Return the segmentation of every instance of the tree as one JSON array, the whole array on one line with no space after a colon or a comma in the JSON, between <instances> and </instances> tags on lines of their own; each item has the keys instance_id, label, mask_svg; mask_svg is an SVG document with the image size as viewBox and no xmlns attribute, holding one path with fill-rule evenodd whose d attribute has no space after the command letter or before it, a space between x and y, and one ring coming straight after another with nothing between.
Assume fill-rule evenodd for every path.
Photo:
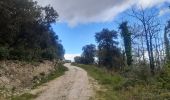
<instances>
[{"instance_id":1,"label":"tree","mask_svg":"<svg viewBox=\"0 0 170 100\"><path fill-rule=\"evenodd\" d=\"M58 16L57 12L50 5L43 7L42 7L36 4L38 3L31 0L1 0L0 3L0 48L2 52L0 53L7 53L5 54L0 54L0 55L4 55L2 56L9 54L3 58L9 57L7 58L9 59L24 60L43 59L50 59L48 60L57 59L63 59L64 57L64 49L58 37L52 29L51 24L56 22L56 20ZM7 52L3 51L6 50Z\"/></svg>"},{"instance_id":2,"label":"tree","mask_svg":"<svg viewBox=\"0 0 170 100\"><path fill-rule=\"evenodd\" d=\"M146 10L144 11L142 7L139 11L134 9L132 9L132 14L129 15L137 19L142 26L143 35L145 39L146 42L147 52L149 58L149 62L151 73L154 74L155 68L154 54L153 43L154 45L153 40L153 38L155 34L156 33L160 31L160 27L159 29L160 24L158 23L157 14L152 11L146 11Z\"/></svg>"},{"instance_id":3,"label":"tree","mask_svg":"<svg viewBox=\"0 0 170 100\"><path fill-rule=\"evenodd\" d=\"M93 64L94 62L94 58L96 54L96 46L93 44L89 44L91 45L87 45L82 48L83 51L82 56L82 57L84 61L83 60L84 64Z\"/></svg>"},{"instance_id":4,"label":"tree","mask_svg":"<svg viewBox=\"0 0 170 100\"><path fill-rule=\"evenodd\" d=\"M119 28L121 31L121 35L123 38L125 50L127 60L127 64L130 65L132 64L132 51L131 38L131 32L130 32L127 24L129 23L126 21L124 22L122 22L119 27Z\"/></svg>"},{"instance_id":5,"label":"tree","mask_svg":"<svg viewBox=\"0 0 170 100\"><path fill-rule=\"evenodd\" d=\"M77 56L75 57L74 58L74 62L76 63L83 64L82 61L83 60L82 57L78 56Z\"/></svg>"},{"instance_id":6,"label":"tree","mask_svg":"<svg viewBox=\"0 0 170 100\"><path fill-rule=\"evenodd\" d=\"M43 20L43 24L44 23L48 26L50 26L51 23L55 23L57 18L58 18L59 15L58 14L54 9L54 8L49 5L48 6L41 8L45 11L45 15L43 16L45 16Z\"/></svg>"},{"instance_id":7,"label":"tree","mask_svg":"<svg viewBox=\"0 0 170 100\"><path fill-rule=\"evenodd\" d=\"M169 31L170 33L170 21L168 21L168 25L166 26L165 27L164 32L164 36L165 46L166 60L169 61L170 61L170 46L168 36Z\"/></svg>"},{"instance_id":8,"label":"tree","mask_svg":"<svg viewBox=\"0 0 170 100\"><path fill-rule=\"evenodd\" d=\"M117 39L117 32L113 30L111 31L107 29L104 29L100 32L96 33L95 37L96 39L97 44L98 42L98 54L97 54L99 62L99 65L103 65L107 67L106 68L110 69L114 67L112 66L117 67L119 58L120 58L120 54L121 56L119 48L117 48L118 42L114 39Z\"/></svg>"}]
</instances>

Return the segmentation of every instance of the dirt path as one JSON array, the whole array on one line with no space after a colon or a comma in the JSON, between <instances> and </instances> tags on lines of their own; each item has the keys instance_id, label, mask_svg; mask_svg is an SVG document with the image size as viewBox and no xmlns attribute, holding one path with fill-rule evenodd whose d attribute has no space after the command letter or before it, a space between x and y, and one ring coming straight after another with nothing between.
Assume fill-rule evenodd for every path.
<instances>
[{"instance_id":1,"label":"dirt path","mask_svg":"<svg viewBox=\"0 0 170 100\"><path fill-rule=\"evenodd\" d=\"M90 98L93 94L93 89L92 89L90 84L89 83L89 78L86 71L78 67L70 65L71 64L65 64L66 67L68 67L69 71L66 72L65 75L62 76L46 84L46 86L41 87L38 89L34 91L32 91L32 93L36 93L37 91L41 92L35 100L89 100Z\"/></svg>"}]
</instances>

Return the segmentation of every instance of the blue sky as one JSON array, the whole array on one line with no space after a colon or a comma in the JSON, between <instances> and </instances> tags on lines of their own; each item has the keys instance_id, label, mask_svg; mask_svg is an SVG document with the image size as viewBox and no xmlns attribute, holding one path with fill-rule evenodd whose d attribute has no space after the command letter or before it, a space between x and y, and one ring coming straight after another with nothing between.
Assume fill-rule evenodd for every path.
<instances>
[{"instance_id":1,"label":"blue sky","mask_svg":"<svg viewBox=\"0 0 170 100\"><path fill-rule=\"evenodd\" d=\"M91 44L91 43L94 44L96 43L94 37L95 33L100 31L104 28L114 29L117 26L112 22L109 22L105 23L95 23L83 24L73 27L68 26L68 24L66 23L58 23L54 25L53 24L53 28L56 33L62 41L62 45L63 44L67 54L78 54L82 52L82 50L81 50L84 45Z\"/></svg>"},{"instance_id":2,"label":"blue sky","mask_svg":"<svg viewBox=\"0 0 170 100\"><path fill-rule=\"evenodd\" d=\"M59 13L59 21L56 23L52 25L52 26L54 30L61 40L66 52L65 58L68 59L73 60L74 56L77 56L81 54L83 46L89 44L96 44L94 36L96 32L100 32L103 28L107 28L111 30L115 29L117 32L119 23L125 20L127 20L131 23L135 21L135 20L129 17L125 12L129 12L127 10L133 6L136 10L137 9L142 6L145 9L156 9L158 13L158 16L163 24L165 24L166 20L170 17L170 10L168 9L168 5L170 5L170 0L99 0L48 0L36 0L39 4L44 6L49 4L53 6L55 10Z\"/></svg>"}]
</instances>

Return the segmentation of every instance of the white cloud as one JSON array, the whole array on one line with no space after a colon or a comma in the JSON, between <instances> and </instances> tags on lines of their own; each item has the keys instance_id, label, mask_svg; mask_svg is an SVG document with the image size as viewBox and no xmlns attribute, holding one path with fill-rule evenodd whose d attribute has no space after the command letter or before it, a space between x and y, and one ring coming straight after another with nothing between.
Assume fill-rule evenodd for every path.
<instances>
[{"instance_id":1,"label":"white cloud","mask_svg":"<svg viewBox=\"0 0 170 100\"><path fill-rule=\"evenodd\" d=\"M79 54L65 54L64 56L66 60L69 60L74 61L74 57L79 56L81 55Z\"/></svg>"},{"instance_id":2,"label":"white cloud","mask_svg":"<svg viewBox=\"0 0 170 100\"><path fill-rule=\"evenodd\" d=\"M138 7L142 6L144 8L152 7L158 5L160 5L165 2L170 2L170 0L35 0L37 1L42 5L46 5L50 4L56 9L59 14L60 18L59 16L60 21L65 22L72 26L74 26L80 23L98 22L102 22L111 21L119 14L134 5Z\"/></svg>"},{"instance_id":3,"label":"white cloud","mask_svg":"<svg viewBox=\"0 0 170 100\"><path fill-rule=\"evenodd\" d=\"M158 5L160 5L165 2L170 2L170 0L138 0L137 5L138 6L142 6L144 8L152 7Z\"/></svg>"},{"instance_id":4,"label":"white cloud","mask_svg":"<svg viewBox=\"0 0 170 100\"><path fill-rule=\"evenodd\" d=\"M170 13L170 9L168 8L164 8L160 10L159 15L160 16L162 16L168 13Z\"/></svg>"}]
</instances>

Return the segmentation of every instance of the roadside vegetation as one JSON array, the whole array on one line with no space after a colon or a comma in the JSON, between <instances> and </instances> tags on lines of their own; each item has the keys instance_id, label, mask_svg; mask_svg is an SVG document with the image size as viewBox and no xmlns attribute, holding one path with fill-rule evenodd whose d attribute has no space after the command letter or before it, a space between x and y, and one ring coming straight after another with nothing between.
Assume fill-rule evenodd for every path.
<instances>
[{"instance_id":1,"label":"roadside vegetation","mask_svg":"<svg viewBox=\"0 0 170 100\"><path fill-rule=\"evenodd\" d=\"M31 100L37 97L37 95L34 95L29 93L25 93L19 96L12 97L12 99L10 100Z\"/></svg>"},{"instance_id":2,"label":"roadside vegetation","mask_svg":"<svg viewBox=\"0 0 170 100\"><path fill-rule=\"evenodd\" d=\"M137 73L132 71L130 72L117 72L111 73L106 70L107 69L100 68L95 65L90 65L76 64L72 64L78 66L86 70L91 77L92 77L99 83L100 89L96 90L96 94L94 98L96 100L168 100L170 97L170 89L169 85L170 79L170 68L166 69L167 71L160 74L154 77L151 77L147 76L147 80L146 81L146 76L142 75L142 73Z\"/></svg>"},{"instance_id":3,"label":"roadside vegetation","mask_svg":"<svg viewBox=\"0 0 170 100\"><path fill-rule=\"evenodd\" d=\"M44 73L40 73L42 77L43 78L37 79L40 81L37 81L36 76L34 79L35 83L36 84L32 87L35 88L42 85L43 84L48 82L58 77L63 75L65 72L65 71L69 71L67 70L69 69L62 64L59 64L55 66L55 71L46 76L45 77Z\"/></svg>"}]
</instances>

